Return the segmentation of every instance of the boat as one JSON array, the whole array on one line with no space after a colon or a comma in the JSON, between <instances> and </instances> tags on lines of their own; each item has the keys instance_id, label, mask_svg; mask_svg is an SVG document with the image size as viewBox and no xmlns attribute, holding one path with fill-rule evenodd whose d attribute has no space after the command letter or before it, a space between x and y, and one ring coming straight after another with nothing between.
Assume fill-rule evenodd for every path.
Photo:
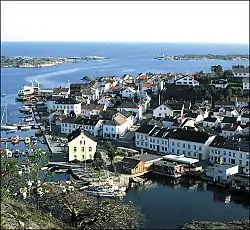
<instances>
[{"instance_id":1,"label":"boat","mask_svg":"<svg viewBox=\"0 0 250 230\"><path fill-rule=\"evenodd\" d=\"M25 126L21 126L21 130L24 131L29 130L33 127L29 125L23 125Z\"/></svg>"},{"instance_id":2,"label":"boat","mask_svg":"<svg viewBox=\"0 0 250 230\"><path fill-rule=\"evenodd\" d=\"M13 133L17 131L18 130L14 129L12 130L6 130L6 134L11 133Z\"/></svg>"},{"instance_id":3,"label":"boat","mask_svg":"<svg viewBox=\"0 0 250 230\"><path fill-rule=\"evenodd\" d=\"M30 112L30 107L26 106L23 106L18 110L23 113L24 112Z\"/></svg>"},{"instance_id":4,"label":"boat","mask_svg":"<svg viewBox=\"0 0 250 230\"><path fill-rule=\"evenodd\" d=\"M32 86L24 86L19 90L18 91L18 96L28 96L34 94L34 87Z\"/></svg>"},{"instance_id":5,"label":"boat","mask_svg":"<svg viewBox=\"0 0 250 230\"><path fill-rule=\"evenodd\" d=\"M27 117L29 118L24 118L25 123L26 122L30 122L33 121L33 118L31 117Z\"/></svg>"},{"instance_id":6,"label":"boat","mask_svg":"<svg viewBox=\"0 0 250 230\"><path fill-rule=\"evenodd\" d=\"M17 130L18 128L18 126L10 124L1 124L0 129L3 130Z\"/></svg>"},{"instance_id":7,"label":"boat","mask_svg":"<svg viewBox=\"0 0 250 230\"><path fill-rule=\"evenodd\" d=\"M14 137L13 138L12 136L11 141L14 146L18 144L19 142L19 137L17 136Z\"/></svg>"}]
</instances>

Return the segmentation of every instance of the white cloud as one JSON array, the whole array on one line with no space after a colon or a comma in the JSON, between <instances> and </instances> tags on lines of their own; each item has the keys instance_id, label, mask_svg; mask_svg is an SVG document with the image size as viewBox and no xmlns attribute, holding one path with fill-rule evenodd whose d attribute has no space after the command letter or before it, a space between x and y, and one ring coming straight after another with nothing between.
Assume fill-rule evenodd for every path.
<instances>
[{"instance_id":1,"label":"white cloud","mask_svg":"<svg viewBox=\"0 0 250 230\"><path fill-rule=\"evenodd\" d=\"M227 43L249 43L249 3L237 1L233 2L142 2L70 2L54 2L50 1L42 2L11 2L3 1L1 4L1 41L11 40L44 41L125 41L129 42L133 41L156 42L204 42Z\"/></svg>"}]
</instances>

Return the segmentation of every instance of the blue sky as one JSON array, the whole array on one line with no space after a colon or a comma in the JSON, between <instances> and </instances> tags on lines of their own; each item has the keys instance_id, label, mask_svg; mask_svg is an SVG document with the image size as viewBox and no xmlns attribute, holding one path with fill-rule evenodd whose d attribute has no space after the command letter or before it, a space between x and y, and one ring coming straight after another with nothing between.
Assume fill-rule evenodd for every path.
<instances>
[{"instance_id":1,"label":"blue sky","mask_svg":"<svg viewBox=\"0 0 250 230\"><path fill-rule=\"evenodd\" d=\"M1 1L1 41L85 41L138 42L186 42L209 43L232 43L236 44L249 43L249 1L222 2L218 1L208 2L179 2L162 2L139 2L134 1L126 2L99 2L95 1L91 2L77 2L71 1L65 2L41 1L27 2Z\"/></svg>"}]
</instances>

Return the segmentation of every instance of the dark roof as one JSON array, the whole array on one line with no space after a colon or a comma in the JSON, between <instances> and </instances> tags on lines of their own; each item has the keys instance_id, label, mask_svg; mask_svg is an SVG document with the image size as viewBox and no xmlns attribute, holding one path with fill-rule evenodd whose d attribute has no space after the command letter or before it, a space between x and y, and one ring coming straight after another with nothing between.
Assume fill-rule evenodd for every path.
<instances>
[{"instance_id":1,"label":"dark roof","mask_svg":"<svg viewBox=\"0 0 250 230\"><path fill-rule=\"evenodd\" d=\"M123 166L129 169L134 169L136 166L140 161L138 158L138 157L137 155L137 159L130 158L128 157L124 157L122 160L122 162Z\"/></svg>"},{"instance_id":2,"label":"dark roof","mask_svg":"<svg viewBox=\"0 0 250 230\"><path fill-rule=\"evenodd\" d=\"M246 118L250 118L250 114L245 113L240 117Z\"/></svg>"},{"instance_id":3,"label":"dark roof","mask_svg":"<svg viewBox=\"0 0 250 230\"><path fill-rule=\"evenodd\" d=\"M64 119L60 122L63 123L78 124L83 124L83 120L85 119L81 118L68 117Z\"/></svg>"},{"instance_id":4,"label":"dark roof","mask_svg":"<svg viewBox=\"0 0 250 230\"><path fill-rule=\"evenodd\" d=\"M216 105L226 106L224 105L228 106L234 106L235 104L235 102L231 101L216 101L215 104Z\"/></svg>"},{"instance_id":5,"label":"dark roof","mask_svg":"<svg viewBox=\"0 0 250 230\"><path fill-rule=\"evenodd\" d=\"M67 135L68 141L69 142L70 142L76 138L82 133L88 137L90 139L94 141L96 141L96 138L88 132L81 128L79 128L77 129L71 133Z\"/></svg>"},{"instance_id":6,"label":"dark roof","mask_svg":"<svg viewBox=\"0 0 250 230\"><path fill-rule=\"evenodd\" d=\"M232 131L232 132L236 130L239 126L238 124L226 124L222 129L222 130L227 131Z\"/></svg>"},{"instance_id":7,"label":"dark roof","mask_svg":"<svg viewBox=\"0 0 250 230\"><path fill-rule=\"evenodd\" d=\"M161 121L156 119L151 119L147 121L147 125L154 125L161 128L162 126L163 128L163 125Z\"/></svg>"},{"instance_id":8,"label":"dark roof","mask_svg":"<svg viewBox=\"0 0 250 230\"><path fill-rule=\"evenodd\" d=\"M75 88L79 88L77 87L84 88L88 88L89 86L89 84L83 83L73 83L71 84L70 85L70 89Z\"/></svg>"},{"instance_id":9,"label":"dark roof","mask_svg":"<svg viewBox=\"0 0 250 230\"><path fill-rule=\"evenodd\" d=\"M77 104L81 103L76 100L72 98L62 98L58 99L56 102L55 100L55 104Z\"/></svg>"},{"instance_id":10,"label":"dark roof","mask_svg":"<svg viewBox=\"0 0 250 230\"><path fill-rule=\"evenodd\" d=\"M249 70L249 68L235 68L233 67L232 69L234 73L249 73L250 68Z\"/></svg>"},{"instance_id":11,"label":"dark roof","mask_svg":"<svg viewBox=\"0 0 250 230\"><path fill-rule=\"evenodd\" d=\"M83 119L83 124L86 125L95 126L99 121L100 120L92 119Z\"/></svg>"},{"instance_id":12,"label":"dark roof","mask_svg":"<svg viewBox=\"0 0 250 230\"><path fill-rule=\"evenodd\" d=\"M208 133L202 132L179 129L175 130L174 130L168 134L168 138L180 140L187 141L195 142L200 143L205 143L208 139L211 136Z\"/></svg>"},{"instance_id":13,"label":"dark roof","mask_svg":"<svg viewBox=\"0 0 250 230\"><path fill-rule=\"evenodd\" d=\"M221 123L237 123L237 117L223 117L223 121L222 119Z\"/></svg>"},{"instance_id":14,"label":"dark roof","mask_svg":"<svg viewBox=\"0 0 250 230\"><path fill-rule=\"evenodd\" d=\"M197 113L189 113L185 115L185 117L190 118L197 118L199 114Z\"/></svg>"},{"instance_id":15,"label":"dark roof","mask_svg":"<svg viewBox=\"0 0 250 230\"><path fill-rule=\"evenodd\" d=\"M149 136L160 138L162 138L166 137L169 132L169 129L165 128L159 128L157 126Z\"/></svg>"},{"instance_id":16,"label":"dark roof","mask_svg":"<svg viewBox=\"0 0 250 230\"><path fill-rule=\"evenodd\" d=\"M243 141L239 139L232 140L232 139L225 138L221 136L216 136L214 140L211 142L210 147L212 147L226 149L238 151L248 152L249 154L249 141Z\"/></svg>"},{"instance_id":17,"label":"dark roof","mask_svg":"<svg viewBox=\"0 0 250 230\"><path fill-rule=\"evenodd\" d=\"M214 122L218 119L214 117L208 117L206 118L202 121L210 122Z\"/></svg>"},{"instance_id":18,"label":"dark roof","mask_svg":"<svg viewBox=\"0 0 250 230\"><path fill-rule=\"evenodd\" d=\"M138 133L143 133L148 134L154 129L155 125L149 125L145 124L141 126L135 131Z\"/></svg>"},{"instance_id":19,"label":"dark roof","mask_svg":"<svg viewBox=\"0 0 250 230\"><path fill-rule=\"evenodd\" d=\"M103 125L116 126L116 123L114 121L110 120L105 120L104 122L103 120Z\"/></svg>"},{"instance_id":20,"label":"dark roof","mask_svg":"<svg viewBox=\"0 0 250 230\"><path fill-rule=\"evenodd\" d=\"M65 93L69 91L69 88L65 88L59 87L61 88L55 88L53 89L53 93L57 93L58 94L64 92L65 92Z\"/></svg>"},{"instance_id":21,"label":"dark roof","mask_svg":"<svg viewBox=\"0 0 250 230\"><path fill-rule=\"evenodd\" d=\"M132 113L128 111L124 110L118 112L121 113L124 117L129 118L131 115L132 117Z\"/></svg>"},{"instance_id":22,"label":"dark roof","mask_svg":"<svg viewBox=\"0 0 250 230\"><path fill-rule=\"evenodd\" d=\"M121 105L116 108L138 108L138 106L135 102L131 101L123 101Z\"/></svg>"},{"instance_id":23,"label":"dark roof","mask_svg":"<svg viewBox=\"0 0 250 230\"><path fill-rule=\"evenodd\" d=\"M55 101L59 100L63 98L62 96L54 95L50 95L46 97L46 100L49 101Z\"/></svg>"},{"instance_id":24,"label":"dark roof","mask_svg":"<svg viewBox=\"0 0 250 230\"><path fill-rule=\"evenodd\" d=\"M101 111L100 114L104 119L108 120L112 119L113 115L115 115L117 112L117 110L108 108L106 111Z\"/></svg>"},{"instance_id":25,"label":"dark roof","mask_svg":"<svg viewBox=\"0 0 250 230\"><path fill-rule=\"evenodd\" d=\"M159 160L163 158L162 156L150 154L144 153L146 154L136 155L129 158L133 159L137 160L136 159L141 161L146 162L159 159Z\"/></svg>"},{"instance_id":26,"label":"dark roof","mask_svg":"<svg viewBox=\"0 0 250 230\"><path fill-rule=\"evenodd\" d=\"M172 104L167 103L167 106L171 108L173 110L182 110L184 106L184 104L182 103L170 103Z\"/></svg>"}]
</instances>

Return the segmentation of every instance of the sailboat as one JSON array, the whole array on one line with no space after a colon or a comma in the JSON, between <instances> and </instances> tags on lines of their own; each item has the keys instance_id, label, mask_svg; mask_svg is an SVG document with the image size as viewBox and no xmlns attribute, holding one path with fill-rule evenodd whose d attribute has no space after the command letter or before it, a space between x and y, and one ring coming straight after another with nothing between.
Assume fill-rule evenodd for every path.
<instances>
[{"instance_id":1,"label":"sailboat","mask_svg":"<svg viewBox=\"0 0 250 230\"><path fill-rule=\"evenodd\" d=\"M15 125L9 124L7 122L7 101L5 98L5 107L2 115L1 122L0 130L16 130L19 128ZM5 114L5 124L3 124L3 120ZM4 95L3 97L5 97Z\"/></svg>"}]
</instances>

